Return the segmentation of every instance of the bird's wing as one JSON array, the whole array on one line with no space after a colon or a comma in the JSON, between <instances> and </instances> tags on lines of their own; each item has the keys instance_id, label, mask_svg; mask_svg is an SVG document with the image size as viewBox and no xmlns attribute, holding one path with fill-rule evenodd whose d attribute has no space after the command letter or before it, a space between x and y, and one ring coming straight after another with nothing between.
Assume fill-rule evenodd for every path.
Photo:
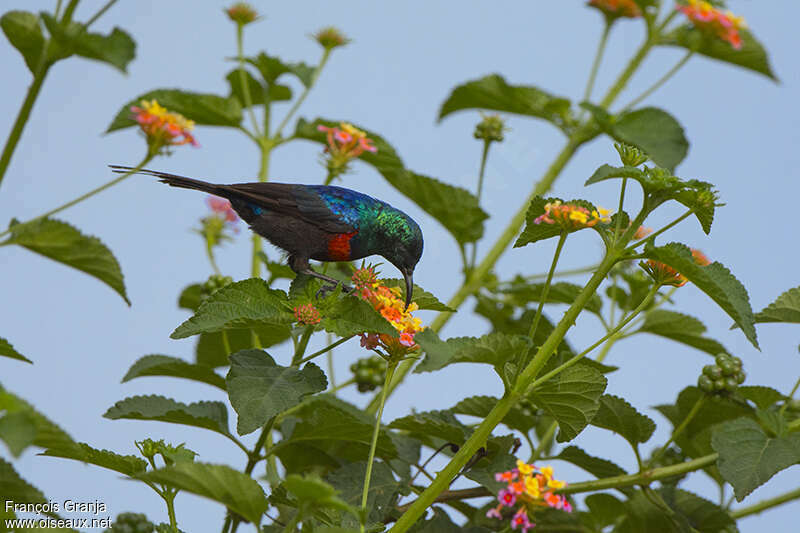
<instances>
[{"instance_id":1,"label":"bird's wing","mask_svg":"<svg viewBox=\"0 0 800 533\"><path fill-rule=\"evenodd\" d=\"M326 202L313 190L301 185L278 183L246 183L226 186L231 190L236 192L238 197L254 203L260 207L289 216L301 219L331 233L349 233L357 230L357 220L346 220L344 216L331 210Z\"/></svg>"}]
</instances>

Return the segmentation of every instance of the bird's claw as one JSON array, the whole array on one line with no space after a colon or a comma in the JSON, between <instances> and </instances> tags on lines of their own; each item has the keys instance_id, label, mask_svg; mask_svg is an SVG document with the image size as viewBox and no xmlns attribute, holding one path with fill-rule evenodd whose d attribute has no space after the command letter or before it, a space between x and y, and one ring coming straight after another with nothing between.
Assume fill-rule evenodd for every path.
<instances>
[{"instance_id":1,"label":"bird's claw","mask_svg":"<svg viewBox=\"0 0 800 533\"><path fill-rule=\"evenodd\" d=\"M344 284L340 282L321 286L318 290L315 295L317 299L324 299L333 291L341 285L343 293L348 293L353 292L354 288Z\"/></svg>"}]
</instances>

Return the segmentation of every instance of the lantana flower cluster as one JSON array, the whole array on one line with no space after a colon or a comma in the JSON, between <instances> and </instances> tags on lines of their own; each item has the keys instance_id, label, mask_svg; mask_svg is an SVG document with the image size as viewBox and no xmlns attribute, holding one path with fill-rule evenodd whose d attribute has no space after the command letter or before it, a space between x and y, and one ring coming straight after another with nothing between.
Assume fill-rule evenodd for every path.
<instances>
[{"instance_id":1,"label":"lantana flower cluster","mask_svg":"<svg viewBox=\"0 0 800 533\"><path fill-rule=\"evenodd\" d=\"M357 269L352 277L357 295L372 305L400 334L398 338L383 334L361 334L361 345L367 349L374 349L380 345L391 355L404 355L418 349L413 336L424 329L421 319L415 317L411 314L418 309L418 305L413 301L406 310L400 287L387 287L381 284L377 277L374 267L368 266Z\"/></svg>"},{"instance_id":2,"label":"lantana flower cluster","mask_svg":"<svg viewBox=\"0 0 800 533\"><path fill-rule=\"evenodd\" d=\"M154 99L149 101L143 99L138 106L130 107L134 119L139 125L146 137L151 153L156 154L164 147L188 144L199 146L191 132L194 127L194 122L177 113L170 112Z\"/></svg>"},{"instance_id":3,"label":"lantana flower cluster","mask_svg":"<svg viewBox=\"0 0 800 533\"><path fill-rule=\"evenodd\" d=\"M729 43L734 49L739 50L742 46L742 41L739 30L747 27L744 18L733 14L729 11L723 12L705 0L688 0L688 5L680 5L675 8L688 17L694 26L698 29Z\"/></svg>"},{"instance_id":4,"label":"lantana flower cluster","mask_svg":"<svg viewBox=\"0 0 800 533\"><path fill-rule=\"evenodd\" d=\"M294 307L294 314L296 319L300 324L307 325L315 325L321 323L321 316L318 310L310 302L305 304Z\"/></svg>"},{"instance_id":5,"label":"lantana flower cluster","mask_svg":"<svg viewBox=\"0 0 800 533\"><path fill-rule=\"evenodd\" d=\"M599 222L608 223L610 220L608 216L609 211L602 208L591 210L585 207L575 204L568 203L564 204L559 199L552 202L548 202L545 206L545 212L534 220L534 224L556 224L562 227L566 231L570 232L589 227L593 227Z\"/></svg>"},{"instance_id":6,"label":"lantana flower cluster","mask_svg":"<svg viewBox=\"0 0 800 533\"><path fill-rule=\"evenodd\" d=\"M670 266L656 260L650 259L649 260L640 262L639 266L645 270L652 278L654 282L660 285L670 285L676 287L681 287L687 283L688 279L682 274ZM692 249L691 251L694 262L700 266L708 266L711 262L703 252L697 249Z\"/></svg>"},{"instance_id":7,"label":"lantana flower cluster","mask_svg":"<svg viewBox=\"0 0 800 533\"><path fill-rule=\"evenodd\" d=\"M606 16L614 18L620 17L635 18L640 17L642 14L640 9L634 0L589 0L588 5L596 8L603 12Z\"/></svg>"},{"instance_id":8,"label":"lantana flower cluster","mask_svg":"<svg viewBox=\"0 0 800 533\"><path fill-rule=\"evenodd\" d=\"M206 199L207 204L211 211L211 214L200 219L201 227L198 231L206 240L208 248L212 248L226 240L231 240L231 236L227 232L230 228L234 233L238 233L239 229L236 225L238 221L238 216L227 199L211 196Z\"/></svg>"},{"instance_id":9,"label":"lantana flower cluster","mask_svg":"<svg viewBox=\"0 0 800 533\"><path fill-rule=\"evenodd\" d=\"M492 518L503 519L502 511L506 508L512 508L519 503L519 507L510 520L511 528L515 530L519 527L523 533L536 526L531 520L528 513L539 507L549 507L571 512L573 508L564 496L556 494L552 491L565 487L567 483L553 478L553 469L549 466L538 468L521 460L517 460L517 467L511 470L495 474L495 479L500 482L504 482L508 485L499 491L497 497L499 505L489 510L486 516Z\"/></svg>"},{"instance_id":10,"label":"lantana flower cluster","mask_svg":"<svg viewBox=\"0 0 800 533\"><path fill-rule=\"evenodd\" d=\"M328 155L326 166L330 176L335 177L348 171L348 163L353 159L358 157L365 152L377 152L377 148L373 145L373 141L367 137L366 133L346 122L342 122L339 126L330 127L322 125L317 126L318 131L326 133L327 139L327 144L325 151Z\"/></svg>"}]
</instances>

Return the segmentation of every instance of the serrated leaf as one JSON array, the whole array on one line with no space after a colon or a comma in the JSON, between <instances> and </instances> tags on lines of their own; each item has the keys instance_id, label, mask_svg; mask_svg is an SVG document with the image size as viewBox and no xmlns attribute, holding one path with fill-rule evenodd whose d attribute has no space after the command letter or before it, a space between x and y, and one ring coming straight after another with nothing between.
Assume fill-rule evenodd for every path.
<instances>
[{"instance_id":1,"label":"serrated leaf","mask_svg":"<svg viewBox=\"0 0 800 533\"><path fill-rule=\"evenodd\" d=\"M479 338L471 337L459 337L441 341L431 329L427 329L415 336L415 340L426 354L425 359L415 368L414 372L418 373L434 371L455 363L483 363L492 365L502 375L503 365L519 354L527 353L531 346L530 338L520 335L511 335L500 333L492 333Z\"/></svg>"},{"instance_id":2,"label":"serrated leaf","mask_svg":"<svg viewBox=\"0 0 800 533\"><path fill-rule=\"evenodd\" d=\"M712 355L716 355L720 353L729 353L725 347L718 342L703 335L706 331L705 325L698 318L668 310L656 309L646 313L644 322L637 332L649 333L667 338L685 344Z\"/></svg>"},{"instance_id":3,"label":"serrated leaf","mask_svg":"<svg viewBox=\"0 0 800 533\"><path fill-rule=\"evenodd\" d=\"M491 396L471 396L460 401L447 411L457 414L466 415L476 417L480 419L486 418L499 400ZM505 416L502 421L507 427L526 433L535 426L539 418L531 407L523 405L523 402L516 402Z\"/></svg>"},{"instance_id":4,"label":"serrated leaf","mask_svg":"<svg viewBox=\"0 0 800 533\"><path fill-rule=\"evenodd\" d=\"M764 410L781 401L787 399L784 395L778 391L772 388L764 386L754 386L745 385L737 387L736 392L743 397L755 403L758 409Z\"/></svg>"},{"instance_id":5,"label":"serrated leaf","mask_svg":"<svg viewBox=\"0 0 800 533\"><path fill-rule=\"evenodd\" d=\"M152 376L176 377L204 383L226 390L225 379L218 375L209 366L190 363L179 358L162 355L149 355L141 358L134 363L122 379L123 383L139 377Z\"/></svg>"},{"instance_id":6,"label":"serrated leaf","mask_svg":"<svg viewBox=\"0 0 800 533\"><path fill-rule=\"evenodd\" d=\"M430 310L442 312L456 312L456 310L447 306L431 293L426 291L418 285L414 284L412 292L412 302L417 303L420 310ZM382 279L381 282L385 287L399 287L405 291L405 281L400 279L392 278Z\"/></svg>"},{"instance_id":7,"label":"serrated leaf","mask_svg":"<svg viewBox=\"0 0 800 533\"><path fill-rule=\"evenodd\" d=\"M647 496L640 490L634 492L625 503L626 512L622 515L623 519L613 528L613 533L639 533L643 531L665 533L683 533L687 531L695 531L699 533L719 533L735 526L734 520L726 510L692 493L667 487L662 488ZM670 509L666 511L652 502L655 497Z\"/></svg>"},{"instance_id":8,"label":"serrated leaf","mask_svg":"<svg viewBox=\"0 0 800 533\"><path fill-rule=\"evenodd\" d=\"M277 365L270 355L260 350L245 350L230 355L231 367L226 378L229 397L232 405L238 415L237 430L240 435L248 434L263 426L271 418L298 404L308 395L323 391L327 388L328 382L322 370L313 363L308 363L302 370L292 367L285 367Z\"/></svg>"},{"instance_id":9,"label":"serrated leaf","mask_svg":"<svg viewBox=\"0 0 800 533\"><path fill-rule=\"evenodd\" d=\"M466 189L448 184L433 178L412 172L406 168L394 149L380 135L360 127L373 142L377 149L375 153L366 152L361 155L360 159L376 168L389 183L443 225L459 243L475 242L482 237L484 229L484 220L489 217L480 206L476 197ZM297 125L294 136L300 138L326 144L325 134L317 130L317 125L336 126L340 123L320 118L310 122L301 119Z\"/></svg>"},{"instance_id":10,"label":"serrated leaf","mask_svg":"<svg viewBox=\"0 0 800 533\"><path fill-rule=\"evenodd\" d=\"M289 86L278 84L269 84L267 89L248 71L244 69L245 82L248 88L250 101L253 106L259 105L263 105L265 100L265 91L268 91L269 101L274 102L291 100L292 96L292 92ZM238 100L243 109L246 108L246 99L242 88L241 79L238 68L229 72L226 76L230 89L229 98L234 98Z\"/></svg>"},{"instance_id":11,"label":"serrated leaf","mask_svg":"<svg viewBox=\"0 0 800 533\"><path fill-rule=\"evenodd\" d=\"M339 491L328 483L317 477L313 476L302 476L295 474L289 474L282 484L285 488L297 498L299 506L312 506L313 508L322 507L329 507L350 512L357 512L356 508L349 505L336 495Z\"/></svg>"},{"instance_id":12,"label":"serrated leaf","mask_svg":"<svg viewBox=\"0 0 800 533\"><path fill-rule=\"evenodd\" d=\"M55 219L46 218L36 221L23 224L12 224L10 228L11 236L0 245L16 244L29 250L86 273L106 284L114 290L129 304L119 263L112 253L98 238L84 235L77 229L69 224Z\"/></svg>"},{"instance_id":13,"label":"serrated leaf","mask_svg":"<svg viewBox=\"0 0 800 533\"><path fill-rule=\"evenodd\" d=\"M398 335L393 326L367 302L355 296L346 296L338 299L331 306L324 309L322 320L320 324L324 330L342 337L348 337L366 332L386 334L394 337Z\"/></svg>"},{"instance_id":14,"label":"serrated leaf","mask_svg":"<svg viewBox=\"0 0 800 533\"><path fill-rule=\"evenodd\" d=\"M0 18L0 27L12 46L20 52L31 73L35 73L42 54L45 40L41 28L39 18L36 14L19 10L13 10L5 13Z\"/></svg>"},{"instance_id":15,"label":"serrated leaf","mask_svg":"<svg viewBox=\"0 0 800 533\"><path fill-rule=\"evenodd\" d=\"M611 461L590 455L580 448L576 446L567 446L555 457L561 460L566 461L577 466L593 475L599 479L602 478L625 475L627 472L619 466Z\"/></svg>"},{"instance_id":16,"label":"serrated leaf","mask_svg":"<svg viewBox=\"0 0 800 533\"><path fill-rule=\"evenodd\" d=\"M800 323L800 287L796 287L788 290L781 294L777 299L755 315L755 322L760 323L773 322Z\"/></svg>"},{"instance_id":17,"label":"serrated leaf","mask_svg":"<svg viewBox=\"0 0 800 533\"><path fill-rule=\"evenodd\" d=\"M138 420L154 420L197 427L217 432L229 436L228 425L228 415L226 406L222 402L210 401L204 401L185 404L162 396L152 395L145 396L133 396L117 402L104 413L104 417L113 420L125 419Z\"/></svg>"},{"instance_id":18,"label":"serrated leaf","mask_svg":"<svg viewBox=\"0 0 800 533\"><path fill-rule=\"evenodd\" d=\"M235 513L258 525L268 506L268 502L261 486L251 477L227 466L192 462L186 462L140 474L137 478L152 482L161 483L219 502Z\"/></svg>"},{"instance_id":19,"label":"serrated leaf","mask_svg":"<svg viewBox=\"0 0 800 533\"><path fill-rule=\"evenodd\" d=\"M533 302L540 302L545 285L544 283L531 283L520 277L513 280L510 286L499 291L502 294L506 295L514 305L523 306ZM580 285L567 282L557 282L551 284L548 293L546 303L555 303L572 304L583 289ZM595 293L583 309L599 315L602 308L602 301L599 295Z\"/></svg>"},{"instance_id":20,"label":"serrated leaf","mask_svg":"<svg viewBox=\"0 0 800 533\"><path fill-rule=\"evenodd\" d=\"M255 278L245 280L230 284L216 291L201 304L195 315L182 324L171 334L171 338L178 339L201 333L215 332L230 329L239 329L257 327L263 325L290 325L295 318L289 308L286 294L282 291L269 288L264 280Z\"/></svg>"},{"instance_id":21,"label":"serrated leaf","mask_svg":"<svg viewBox=\"0 0 800 533\"><path fill-rule=\"evenodd\" d=\"M237 99L204 93L199 93L175 89L156 89L140 95L125 104L116 115L106 131L108 133L125 128L138 125L133 118L131 106L140 106L143 100L155 100L169 111L178 113L200 125L237 127L241 123L242 117L242 108Z\"/></svg>"},{"instance_id":22,"label":"serrated leaf","mask_svg":"<svg viewBox=\"0 0 800 533\"><path fill-rule=\"evenodd\" d=\"M616 117L608 133L617 140L636 146L646 153L657 165L672 170L684 159L688 151L689 144L684 134L683 128L675 118L665 111L654 107L648 107L624 113Z\"/></svg>"},{"instance_id":23,"label":"serrated leaf","mask_svg":"<svg viewBox=\"0 0 800 533\"><path fill-rule=\"evenodd\" d=\"M777 82L778 81L771 68L766 51L761 43L745 28L737 29L742 41L742 47L737 50L728 43L713 36L708 36L690 25L683 25L661 39L660 45L675 46L681 47L711 58L745 68L762 74Z\"/></svg>"},{"instance_id":24,"label":"serrated leaf","mask_svg":"<svg viewBox=\"0 0 800 533\"><path fill-rule=\"evenodd\" d=\"M33 444L37 434L36 422L30 414L25 412L15 412L13 413L7 413L0 417L0 438L7 446L12 456L19 457L23 451Z\"/></svg>"},{"instance_id":25,"label":"serrated leaf","mask_svg":"<svg viewBox=\"0 0 800 533\"><path fill-rule=\"evenodd\" d=\"M393 509L403 489L395 479L390 468L383 462L376 461L373 465L366 508L368 523L380 523ZM366 469L366 462L348 463L327 475L324 479L339 491L341 499L352 509L359 509L361 505L362 491ZM357 512L355 514L342 516L343 520L336 525L358 528L359 524Z\"/></svg>"},{"instance_id":26,"label":"serrated leaf","mask_svg":"<svg viewBox=\"0 0 800 533\"><path fill-rule=\"evenodd\" d=\"M555 96L536 87L509 85L501 75L493 74L479 79L467 82L456 87L441 106L439 113L439 120L454 112L466 109L484 109L512 113L544 119L560 128L564 127L571 119L569 99Z\"/></svg>"},{"instance_id":27,"label":"serrated leaf","mask_svg":"<svg viewBox=\"0 0 800 533\"><path fill-rule=\"evenodd\" d=\"M33 364L33 362L21 354L4 338L0 337L0 356L3 356L27 362Z\"/></svg>"},{"instance_id":28,"label":"serrated leaf","mask_svg":"<svg viewBox=\"0 0 800 533\"><path fill-rule=\"evenodd\" d=\"M416 413L396 419L389 424L389 428L407 431L418 436L435 437L454 444L461 445L466 441L468 434L472 432L457 420L453 414L447 411L428 411L426 412Z\"/></svg>"},{"instance_id":29,"label":"serrated leaf","mask_svg":"<svg viewBox=\"0 0 800 533\"><path fill-rule=\"evenodd\" d=\"M17 473L12 464L0 457L0 494L2 494L5 501L24 503L46 503L47 501L43 493L39 490L27 482ZM3 510L5 512L5 505Z\"/></svg>"},{"instance_id":30,"label":"serrated leaf","mask_svg":"<svg viewBox=\"0 0 800 533\"><path fill-rule=\"evenodd\" d=\"M64 58L74 54L86 58L106 63L126 74L127 65L135 58L136 43L125 31L115 27L109 35L88 32L84 24L73 22L66 23L56 20L50 13L42 12L41 16L45 25L52 36L54 42L58 44L58 59Z\"/></svg>"},{"instance_id":31,"label":"serrated leaf","mask_svg":"<svg viewBox=\"0 0 800 533\"><path fill-rule=\"evenodd\" d=\"M133 476L146 470L147 462L141 458L131 455L121 455L111 451L96 449L84 443L77 443L76 447L67 450L63 449L48 449L39 455L71 459L95 465L124 474L128 476Z\"/></svg>"},{"instance_id":32,"label":"serrated leaf","mask_svg":"<svg viewBox=\"0 0 800 533\"><path fill-rule=\"evenodd\" d=\"M611 179L630 178L640 182L644 187L647 183L648 177L646 173L638 168L628 166L616 167L606 164L600 166L584 184L586 186L590 185Z\"/></svg>"},{"instance_id":33,"label":"serrated leaf","mask_svg":"<svg viewBox=\"0 0 800 533\"><path fill-rule=\"evenodd\" d=\"M655 431L655 423L647 416L640 413L624 399L611 395L603 395L600 399L600 407L595 416L591 421L591 425L612 431L623 437L635 448L637 444L647 442Z\"/></svg>"},{"instance_id":34,"label":"serrated leaf","mask_svg":"<svg viewBox=\"0 0 800 533\"><path fill-rule=\"evenodd\" d=\"M778 472L800 462L800 434L790 434L773 438L767 436L757 422L749 418L739 418L721 424L715 428L711 441L711 446L719 455L718 466L722 477L733 486L737 501L741 501L756 488L763 484Z\"/></svg>"},{"instance_id":35,"label":"serrated leaf","mask_svg":"<svg viewBox=\"0 0 800 533\"><path fill-rule=\"evenodd\" d=\"M11 416L12 420L0 433L0 437L5 441L8 437L12 441L6 443L20 454L24 448L20 449L21 444L32 445L43 448L68 449L76 446L76 442L61 428L36 410L24 400L12 393L0 387L0 422ZM22 431L24 435L18 435L16 431ZM11 431L16 432L12 437ZM35 431L30 431L32 426Z\"/></svg>"},{"instance_id":36,"label":"serrated leaf","mask_svg":"<svg viewBox=\"0 0 800 533\"><path fill-rule=\"evenodd\" d=\"M600 371L587 365L583 365L579 363L567 368L532 391L530 397L534 404L548 412L558 423L560 431L557 437L557 442L567 442L575 438L589 423L594 417L600 407L599 399L607 387L607 380Z\"/></svg>"},{"instance_id":37,"label":"serrated leaf","mask_svg":"<svg viewBox=\"0 0 800 533\"><path fill-rule=\"evenodd\" d=\"M672 267L687 278L721 307L735 322L742 330L746 338L758 349L757 337L754 325L754 318L746 289L730 272L725 266L718 262L705 266L700 266L695 262L690 248L680 243L673 242L661 247L655 247L649 244L645 246L644 255L648 258L664 263Z\"/></svg>"},{"instance_id":38,"label":"serrated leaf","mask_svg":"<svg viewBox=\"0 0 800 533\"><path fill-rule=\"evenodd\" d=\"M231 353L250 348L268 348L287 340L291 334L291 327L286 324L268 324L250 329L227 329L221 332L201 333L198 338L195 351L195 359L198 364L214 368L229 365L228 352L228 347ZM259 343L255 342L254 333L257 337Z\"/></svg>"}]
</instances>

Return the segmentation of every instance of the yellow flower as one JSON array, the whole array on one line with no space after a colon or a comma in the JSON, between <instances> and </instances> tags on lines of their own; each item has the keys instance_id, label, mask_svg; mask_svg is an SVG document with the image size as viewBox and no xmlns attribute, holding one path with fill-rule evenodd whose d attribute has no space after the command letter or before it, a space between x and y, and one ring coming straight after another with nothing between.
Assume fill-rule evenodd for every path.
<instances>
[{"instance_id":1,"label":"yellow flower","mask_svg":"<svg viewBox=\"0 0 800 533\"><path fill-rule=\"evenodd\" d=\"M149 101L141 100L140 106L132 106L133 119L138 123L145 135L153 153L158 153L162 147L181 145L189 143L195 146L199 146L191 132L194 127L194 122L177 113L170 112L154 99Z\"/></svg>"},{"instance_id":2,"label":"yellow flower","mask_svg":"<svg viewBox=\"0 0 800 533\"><path fill-rule=\"evenodd\" d=\"M516 462L517 468L520 474L524 476L528 476L533 473L534 469L533 465L528 464L519 459Z\"/></svg>"},{"instance_id":3,"label":"yellow flower","mask_svg":"<svg viewBox=\"0 0 800 533\"><path fill-rule=\"evenodd\" d=\"M555 224L560 225L565 231L574 231L588 227L592 227L599 222L608 223L610 220L608 216L609 212L608 210L601 208L590 210L577 204L564 204L559 200L555 200L544 205L545 212L534 220L534 224Z\"/></svg>"},{"instance_id":4,"label":"yellow flower","mask_svg":"<svg viewBox=\"0 0 800 533\"><path fill-rule=\"evenodd\" d=\"M535 499L539 499L541 495L539 481L533 476L529 476L524 479L525 494Z\"/></svg>"}]
</instances>

